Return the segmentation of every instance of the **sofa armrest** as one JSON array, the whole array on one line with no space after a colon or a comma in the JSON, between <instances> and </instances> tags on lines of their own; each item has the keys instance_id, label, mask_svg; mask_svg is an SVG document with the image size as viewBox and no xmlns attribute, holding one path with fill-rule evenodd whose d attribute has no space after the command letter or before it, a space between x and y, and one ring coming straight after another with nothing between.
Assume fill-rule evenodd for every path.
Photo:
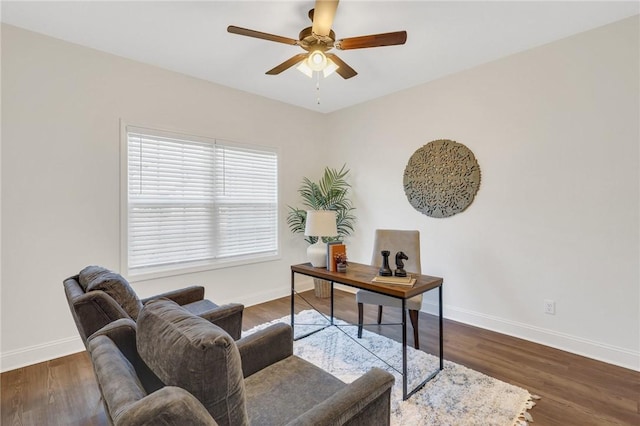
<instances>
[{"instance_id":1,"label":"sofa armrest","mask_svg":"<svg viewBox=\"0 0 640 426\"><path fill-rule=\"evenodd\" d=\"M153 392L163 387L164 383L153 373L140 357L137 350L136 336L137 328L136 323L132 320L128 318L114 321L91 335L87 340L90 342L98 336L106 336L113 342L134 368L141 383L148 393Z\"/></svg>"},{"instance_id":2,"label":"sofa armrest","mask_svg":"<svg viewBox=\"0 0 640 426\"><path fill-rule=\"evenodd\" d=\"M205 408L194 396L182 388L167 386L131 404L113 420L117 426L153 426L158 424L179 426L183 425L206 426L218 425Z\"/></svg>"},{"instance_id":3,"label":"sofa armrest","mask_svg":"<svg viewBox=\"0 0 640 426\"><path fill-rule=\"evenodd\" d=\"M356 424L369 425L367 424L390 425L390 397L391 389L395 380L392 374L378 368L374 368L321 403L289 422L289 426L316 425L331 425Z\"/></svg>"},{"instance_id":4,"label":"sofa armrest","mask_svg":"<svg viewBox=\"0 0 640 426\"><path fill-rule=\"evenodd\" d=\"M64 279L63 282L65 282L69 280L73 280L77 282L79 286L79 274L74 274L76 275L73 275Z\"/></svg>"},{"instance_id":5,"label":"sofa armrest","mask_svg":"<svg viewBox=\"0 0 640 426\"><path fill-rule=\"evenodd\" d=\"M86 340L90 342L98 336L106 336L114 342L114 343L132 364L137 359L136 338L136 325L134 321L129 318L121 318L106 325L92 334Z\"/></svg>"},{"instance_id":6,"label":"sofa armrest","mask_svg":"<svg viewBox=\"0 0 640 426\"><path fill-rule=\"evenodd\" d=\"M236 342L242 361L243 374L245 378L281 360L293 355L293 336L291 327L283 323L278 323L241 339Z\"/></svg>"},{"instance_id":7,"label":"sofa armrest","mask_svg":"<svg viewBox=\"0 0 640 426\"><path fill-rule=\"evenodd\" d=\"M142 299L141 301L144 305L149 301L161 298L166 298L174 301L179 305L183 305L195 302L204 299L204 295L205 291L203 286L191 286L182 289L174 290L146 298Z\"/></svg>"},{"instance_id":8,"label":"sofa armrest","mask_svg":"<svg viewBox=\"0 0 640 426\"><path fill-rule=\"evenodd\" d=\"M76 298L71 302L76 315L80 324L82 339L86 342L88 337L108 324L121 318L130 319L129 315L125 312L123 308L117 303L106 293L100 290L96 290L83 294Z\"/></svg>"},{"instance_id":9,"label":"sofa armrest","mask_svg":"<svg viewBox=\"0 0 640 426\"><path fill-rule=\"evenodd\" d=\"M230 334L233 339L236 340L240 339L242 330L242 321L244 305L235 303L232 303L220 306L217 306L212 310L198 314L201 317L218 326Z\"/></svg>"}]
</instances>

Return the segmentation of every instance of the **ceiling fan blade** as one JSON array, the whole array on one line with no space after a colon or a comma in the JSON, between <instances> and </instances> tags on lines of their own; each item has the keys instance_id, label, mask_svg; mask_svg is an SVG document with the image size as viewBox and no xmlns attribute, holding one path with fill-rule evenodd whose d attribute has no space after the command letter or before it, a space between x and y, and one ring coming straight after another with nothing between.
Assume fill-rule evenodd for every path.
<instances>
[{"instance_id":1,"label":"ceiling fan blade","mask_svg":"<svg viewBox=\"0 0 640 426\"><path fill-rule=\"evenodd\" d=\"M332 60L339 67L336 71L339 75L345 79L348 79L357 75L357 72L337 56L335 54L327 53L326 57Z\"/></svg>"},{"instance_id":2,"label":"ceiling fan blade","mask_svg":"<svg viewBox=\"0 0 640 426\"><path fill-rule=\"evenodd\" d=\"M277 75L300 62L305 59L308 54L306 53L302 53L294 56L266 72L266 74L271 75Z\"/></svg>"},{"instance_id":3,"label":"ceiling fan blade","mask_svg":"<svg viewBox=\"0 0 640 426\"><path fill-rule=\"evenodd\" d=\"M407 38L407 31L397 31L399 32L394 32L378 34L347 38L339 40L335 43L335 47L342 50L357 49L375 47L395 45L401 45L405 43Z\"/></svg>"},{"instance_id":4,"label":"ceiling fan blade","mask_svg":"<svg viewBox=\"0 0 640 426\"><path fill-rule=\"evenodd\" d=\"M312 32L320 36L329 36L339 0L316 0L313 16Z\"/></svg>"},{"instance_id":5,"label":"ceiling fan blade","mask_svg":"<svg viewBox=\"0 0 640 426\"><path fill-rule=\"evenodd\" d=\"M248 29L243 28L231 25L232 26L228 26L227 31L231 33L251 37L272 41L292 45L296 45L299 41L294 39L271 34Z\"/></svg>"}]
</instances>

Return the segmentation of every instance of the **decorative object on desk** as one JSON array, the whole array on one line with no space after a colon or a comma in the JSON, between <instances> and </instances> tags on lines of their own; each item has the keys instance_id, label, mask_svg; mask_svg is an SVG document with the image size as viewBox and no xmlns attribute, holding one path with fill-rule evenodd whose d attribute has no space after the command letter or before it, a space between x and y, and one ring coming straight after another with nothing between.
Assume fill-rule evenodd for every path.
<instances>
[{"instance_id":1,"label":"decorative object on desk","mask_svg":"<svg viewBox=\"0 0 640 426\"><path fill-rule=\"evenodd\" d=\"M357 332L355 327L330 327L308 337L294 342L294 353L304 359L329 372L346 383L350 383L374 366L382 368L392 373L396 378L391 395L391 425L465 425L522 426L532 419L528 411L535 406L534 399L540 399L523 388L512 385L450 361L444 360L444 369L423 388L406 401L402 401L402 376L371 354L389 361L397 369L401 363L401 344L397 342L366 330L358 341L365 348L353 343ZM422 377L438 365L438 358L424 352L407 347L408 377ZM299 324L326 324L327 320L315 311L305 310L295 315L295 322ZM243 333L243 337L276 322L290 323L292 317L288 316L256 327ZM304 334L320 326L297 326L295 331ZM347 325L343 320L335 319L334 324Z\"/></svg>"},{"instance_id":2,"label":"decorative object on desk","mask_svg":"<svg viewBox=\"0 0 640 426\"><path fill-rule=\"evenodd\" d=\"M327 243L327 269L331 270L330 269L330 264L329 259L332 259L333 256L331 252L332 250L332 246L335 245L343 244L342 241L330 241L328 242Z\"/></svg>"},{"instance_id":3,"label":"decorative object on desk","mask_svg":"<svg viewBox=\"0 0 640 426\"><path fill-rule=\"evenodd\" d=\"M332 244L328 246L329 252L327 269L333 272L337 271L338 256L343 256L346 261L346 246L343 244Z\"/></svg>"},{"instance_id":4,"label":"decorative object on desk","mask_svg":"<svg viewBox=\"0 0 640 426\"><path fill-rule=\"evenodd\" d=\"M386 250L382 250L381 253L383 259L381 268L379 270L379 275L382 276L392 276L393 274L391 269L390 268L389 263L389 259L390 251Z\"/></svg>"},{"instance_id":5,"label":"decorative object on desk","mask_svg":"<svg viewBox=\"0 0 640 426\"><path fill-rule=\"evenodd\" d=\"M336 223L336 215L335 211L327 210L308 210L306 217L305 236L317 237L316 243L309 246L307 250L307 255L308 259L314 267L327 267L327 258L326 254L327 248L326 243L322 242L322 237L332 237L338 234Z\"/></svg>"},{"instance_id":6,"label":"decorative object on desk","mask_svg":"<svg viewBox=\"0 0 640 426\"><path fill-rule=\"evenodd\" d=\"M334 256L336 264L336 271L339 272L346 272L347 267L348 265L346 252L344 253L339 253Z\"/></svg>"},{"instance_id":7,"label":"decorative object on desk","mask_svg":"<svg viewBox=\"0 0 640 426\"><path fill-rule=\"evenodd\" d=\"M307 210L332 210L336 212L337 238L324 238L324 242L336 241L340 242L354 231L355 217L353 213L354 209L352 202L349 198L350 185L347 181L349 171L344 164L340 170L326 167L322 177L317 183L312 181L308 178L304 177L298 192L302 198L304 209L288 206L287 224L294 234L304 234L307 217ZM330 283L324 280L314 279L316 293L316 297L330 297ZM308 236L304 239L311 245L317 241L316 237Z\"/></svg>"},{"instance_id":8,"label":"decorative object on desk","mask_svg":"<svg viewBox=\"0 0 640 426\"><path fill-rule=\"evenodd\" d=\"M417 281L415 277L411 276L400 277L386 276L377 276L372 279L371 283L378 283L385 284L398 285L412 287Z\"/></svg>"},{"instance_id":9,"label":"decorative object on desk","mask_svg":"<svg viewBox=\"0 0 640 426\"><path fill-rule=\"evenodd\" d=\"M400 251L396 253L395 260L396 265L397 269L395 271L395 276L398 277L407 277L407 273L404 269L404 264L403 260L408 260L407 256L404 252Z\"/></svg>"},{"instance_id":10,"label":"decorative object on desk","mask_svg":"<svg viewBox=\"0 0 640 426\"><path fill-rule=\"evenodd\" d=\"M411 156L405 168L403 182L405 193L410 204L417 210L430 217L443 218L452 216L465 210L472 202L479 188L481 175L478 163L472 151L464 145L454 141L444 139L430 142L419 149Z\"/></svg>"}]
</instances>

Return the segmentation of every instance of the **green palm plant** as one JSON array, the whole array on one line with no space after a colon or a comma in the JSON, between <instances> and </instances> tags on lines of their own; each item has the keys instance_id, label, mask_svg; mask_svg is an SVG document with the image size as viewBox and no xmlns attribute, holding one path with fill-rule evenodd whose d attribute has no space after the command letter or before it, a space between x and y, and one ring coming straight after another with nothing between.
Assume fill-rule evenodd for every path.
<instances>
[{"instance_id":1,"label":"green palm plant","mask_svg":"<svg viewBox=\"0 0 640 426\"><path fill-rule=\"evenodd\" d=\"M345 237L350 235L354 230L355 217L353 213L355 209L348 195L351 186L346 180L349 171L344 164L340 170L333 169L326 167L320 181L316 183L305 177L298 191L302 198L305 209L301 209L289 206L287 222L291 232L304 234L306 222L306 210L332 210L336 212L338 237L323 238L323 242L341 240ZM318 237L306 237L305 241L311 244L315 243Z\"/></svg>"}]
</instances>

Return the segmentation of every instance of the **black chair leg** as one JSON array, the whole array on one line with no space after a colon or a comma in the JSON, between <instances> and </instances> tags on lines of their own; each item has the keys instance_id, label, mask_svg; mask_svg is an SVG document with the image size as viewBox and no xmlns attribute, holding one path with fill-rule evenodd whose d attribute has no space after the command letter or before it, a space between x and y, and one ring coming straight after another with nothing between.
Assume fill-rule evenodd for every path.
<instances>
[{"instance_id":1,"label":"black chair leg","mask_svg":"<svg viewBox=\"0 0 640 426\"><path fill-rule=\"evenodd\" d=\"M382 315L383 307L384 306L380 305L378 307L378 312L377 323L380 324L381 324L382 319Z\"/></svg>"},{"instance_id":2,"label":"black chair leg","mask_svg":"<svg viewBox=\"0 0 640 426\"><path fill-rule=\"evenodd\" d=\"M358 334L358 338L362 338L363 320L363 305L362 303L358 303Z\"/></svg>"},{"instance_id":3,"label":"black chair leg","mask_svg":"<svg viewBox=\"0 0 640 426\"><path fill-rule=\"evenodd\" d=\"M418 330L419 312L418 310L409 310L410 321L411 321L413 329L414 337L414 345L415 349L419 349L419 334Z\"/></svg>"}]
</instances>

